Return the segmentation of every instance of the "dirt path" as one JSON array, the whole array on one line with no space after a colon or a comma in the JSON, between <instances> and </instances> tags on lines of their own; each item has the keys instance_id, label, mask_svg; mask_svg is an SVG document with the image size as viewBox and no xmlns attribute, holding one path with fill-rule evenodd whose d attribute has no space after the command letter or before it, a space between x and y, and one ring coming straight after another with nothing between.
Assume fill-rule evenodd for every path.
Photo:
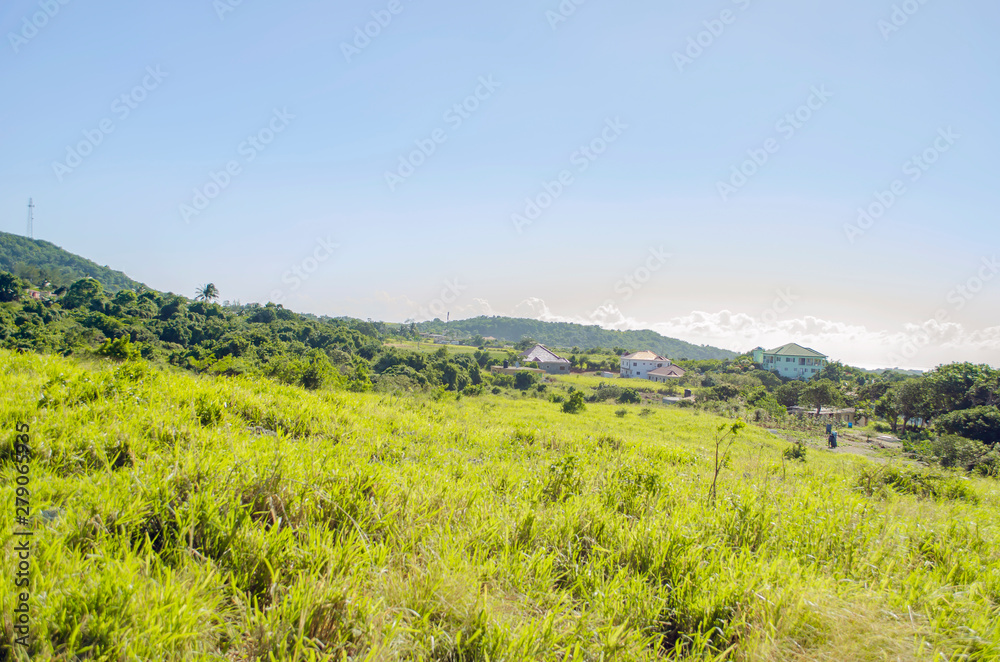
<instances>
[{"instance_id":1,"label":"dirt path","mask_svg":"<svg viewBox=\"0 0 1000 662\"><path fill-rule=\"evenodd\" d=\"M903 460L902 455L903 448L902 443L899 439L886 435L873 436L866 434L861 434L846 430L838 430L838 447L834 449L829 448L827 435L796 431L794 436L787 431L778 429L769 429L768 432L794 443L804 441L808 447L818 449L828 453L860 455L882 463Z\"/></svg>"}]
</instances>

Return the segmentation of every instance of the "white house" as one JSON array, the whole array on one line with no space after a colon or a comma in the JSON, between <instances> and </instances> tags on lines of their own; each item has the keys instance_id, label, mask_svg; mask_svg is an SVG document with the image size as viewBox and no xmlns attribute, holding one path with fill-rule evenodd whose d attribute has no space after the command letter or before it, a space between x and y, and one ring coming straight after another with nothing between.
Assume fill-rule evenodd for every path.
<instances>
[{"instance_id":1,"label":"white house","mask_svg":"<svg viewBox=\"0 0 1000 662\"><path fill-rule=\"evenodd\" d=\"M775 372L780 376L792 379L808 380L817 374L828 362L828 356L810 348L804 347L795 343L790 343L769 351L759 347L752 352L753 360L765 370Z\"/></svg>"},{"instance_id":2,"label":"white house","mask_svg":"<svg viewBox=\"0 0 1000 662\"><path fill-rule=\"evenodd\" d=\"M671 361L666 358L649 351L642 351L622 356L620 362L620 376L623 378L632 378L647 379L650 372L660 368L668 367L672 365Z\"/></svg>"}]
</instances>

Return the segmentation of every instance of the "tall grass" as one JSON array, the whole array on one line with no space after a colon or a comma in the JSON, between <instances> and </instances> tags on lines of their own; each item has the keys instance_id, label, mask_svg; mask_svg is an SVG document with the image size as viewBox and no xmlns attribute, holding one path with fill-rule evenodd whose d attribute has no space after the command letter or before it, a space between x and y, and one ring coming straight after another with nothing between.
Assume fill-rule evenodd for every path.
<instances>
[{"instance_id":1,"label":"tall grass","mask_svg":"<svg viewBox=\"0 0 1000 662\"><path fill-rule=\"evenodd\" d=\"M243 378L202 378L134 365L86 366L63 359L1 353L0 358L0 497L13 504L11 453L15 422L31 423L33 507L56 515L36 520L32 605L35 634L29 651L15 650L14 659L177 660L226 659L251 660L987 660L1000 658L1000 555L996 481L925 475L907 466L878 470L865 459L812 451L804 463L782 461L785 443L758 429L745 429L720 477L714 506L706 499L713 475L711 443L721 418L663 407L646 416L616 417L614 405L591 404L579 415L562 414L558 405L537 399L465 398L314 392ZM0 645L12 642L13 582L0 586ZM0 520L5 569L13 567L12 516Z\"/></svg>"}]
</instances>

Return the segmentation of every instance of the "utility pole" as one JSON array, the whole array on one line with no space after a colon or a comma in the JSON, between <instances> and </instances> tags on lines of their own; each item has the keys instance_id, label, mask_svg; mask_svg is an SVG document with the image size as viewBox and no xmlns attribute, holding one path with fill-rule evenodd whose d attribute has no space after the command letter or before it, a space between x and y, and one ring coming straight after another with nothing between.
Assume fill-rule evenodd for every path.
<instances>
[{"instance_id":1,"label":"utility pole","mask_svg":"<svg viewBox=\"0 0 1000 662\"><path fill-rule=\"evenodd\" d=\"M27 229L27 234L28 238L33 239L33 212L34 208L33 199L29 198L28 210Z\"/></svg>"}]
</instances>

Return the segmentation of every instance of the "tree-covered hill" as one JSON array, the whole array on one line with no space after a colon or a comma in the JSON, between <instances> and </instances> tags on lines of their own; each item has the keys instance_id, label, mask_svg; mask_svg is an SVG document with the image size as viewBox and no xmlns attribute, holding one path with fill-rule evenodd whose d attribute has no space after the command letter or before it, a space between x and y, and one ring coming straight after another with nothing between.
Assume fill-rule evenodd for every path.
<instances>
[{"instance_id":1,"label":"tree-covered hill","mask_svg":"<svg viewBox=\"0 0 1000 662\"><path fill-rule=\"evenodd\" d=\"M650 350L672 359L731 359L737 356L736 352L704 345L700 346L667 337L651 330L636 330L620 331L604 329L598 326L587 326L579 324L500 317L482 317L445 323L439 320L417 324L419 331L430 333L454 333L460 336L477 335L490 336L509 341L519 341L526 336L549 346L566 348L577 347L588 349L593 347L622 348L631 351Z\"/></svg>"},{"instance_id":2,"label":"tree-covered hill","mask_svg":"<svg viewBox=\"0 0 1000 662\"><path fill-rule=\"evenodd\" d=\"M89 277L98 280L106 292L115 293L124 289L137 289L142 285L131 279L122 272L116 271L69 252L47 241L36 240L0 231L0 271L10 272L37 286L41 286L48 280L54 287L67 286L80 279Z\"/></svg>"}]
</instances>

